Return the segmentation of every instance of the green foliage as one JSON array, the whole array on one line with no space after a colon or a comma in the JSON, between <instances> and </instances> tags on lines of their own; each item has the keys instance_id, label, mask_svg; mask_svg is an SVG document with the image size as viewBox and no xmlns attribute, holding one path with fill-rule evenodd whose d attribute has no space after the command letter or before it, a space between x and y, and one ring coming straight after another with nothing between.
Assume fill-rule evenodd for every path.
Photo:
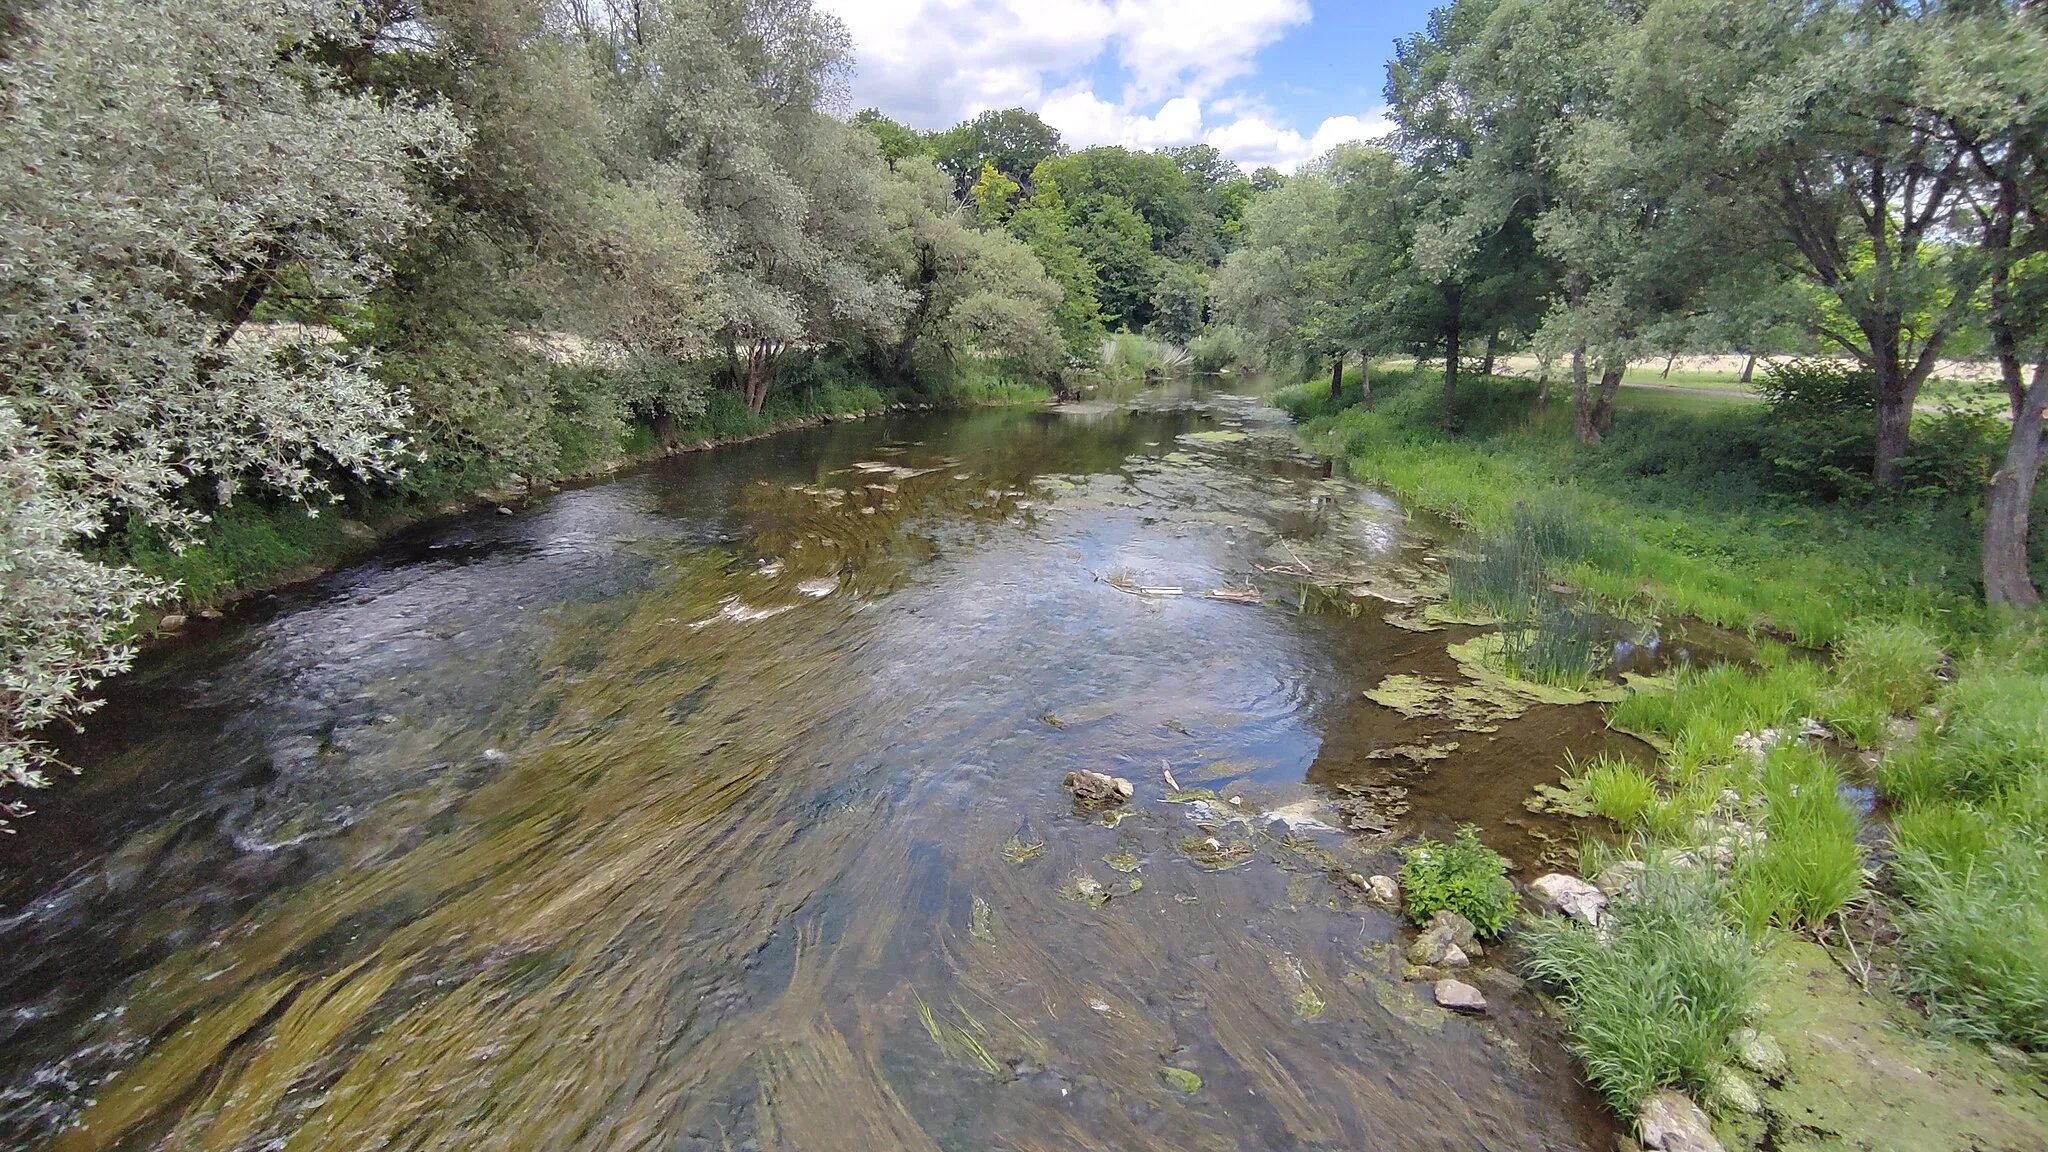
<instances>
[{"instance_id":1,"label":"green foliage","mask_svg":"<svg viewBox=\"0 0 2048 1152\"><path fill-rule=\"evenodd\" d=\"M1626 828L1640 824L1660 800L1656 784L1648 774L1628 762L1609 755L1603 755L1573 773L1569 786L1585 795L1594 812Z\"/></svg>"},{"instance_id":2,"label":"green foliage","mask_svg":"<svg viewBox=\"0 0 2048 1152\"><path fill-rule=\"evenodd\" d=\"M1838 794L1840 782L1836 770L1822 753L1796 743L1771 750L1764 763L1761 793L1765 801L1764 842L1742 853L1733 876L1733 897L1737 918L1753 935L1758 935L1772 921L1786 927L1817 927L1856 896L1863 885L1863 859L1856 837L1860 821Z\"/></svg>"},{"instance_id":3,"label":"green foliage","mask_svg":"<svg viewBox=\"0 0 2048 1152\"><path fill-rule=\"evenodd\" d=\"M1104 352L1103 367L1106 374L1119 379L1137 379L1163 371L1165 364L1165 351L1155 340L1125 331L1113 337Z\"/></svg>"},{"instance_id":4,"label":"green foliage","mask_svg":"<svg viewBox=\"0 0 2048 1152\"><path fill-rule=\"evenodd\" d=\"M2048 765L2048 676L2006 670L1981 668L1958 679L1941 697L1939 722L1924 726L1913 744L1887 757L1880 765L1879 778L1882 789L1905 805L1952 803L1987 804L2028 790Z\"/></svg>"},{"instance_id":5,"label":"green foliage","mask_svg":"<svg viewBox=\"0 0 2048 1152\"><path fill-rule=\"evenodd\" d=\"M1612 655L1602 621L1577 609L1570 601L1546 591L1540 596L1527 616L1500 629L1502 670L1519 679L1571 688L1588 686Z\"/></svg>"},{"instance_id":6,"label":"green foliage","mask_svg":"<svg viewBox=\"0 0 2048 1152\"><path fill-rule=\"evenodd\" d=\"M1238 368L1253 363L1250 344L1238 330L1227 325L1218 325L1188 341L1188 349L1194 366L1198 371L1212 373Z\"/></svg>"},{"instance_id":7,"label":"green foliage","mask_svg":"<svg viewBox=\"0 0 2048 1152\"><path fill-rule=\"evenodd\" d=\"M1519 904L1519 897L1507 876L1508 860L1479 842L1477 827L1464 824L1449 843L1441 843L1426 837L1403 849L1400 876L1407 913L1416 923L1425 923L1440 910L1454 911L1469 920L1482 935L1494 936L1505 930Z\"/></svg>"},{"instance_id":8,"label":"green foliage","mask_svg":"<svg viewBox=\"0 0 2048 1152\"><path fill-rule=\"evenodd\" d=\"M1571 1044L1592 1083L1618 1112L1628 1115L1657 1088L1671 1086L1698 1091L1726 1057L1729 1039L1753 1002L1761 969L1745 939L1725 926L1717 892L1701 869L1649 869L1637 895L1618 898L1606 907L1598 930L1561 917L1541 917L1520 934L1528 974L1556 990L1573 1027Z\"/></svg>"},{"instance_id":9,"label":"green foliage","mask_svg":"<svg viewBox=\"0 0 2048 1152\"><path fill-rule=\"evenodd\" d=\"M1900 826L1901 853L1893 868L1911 904L1903 919L1902 959L1909 988L1921 996L1936 1019L1963 1035L2048 1052L2048 846L2039 821L2031 825L2005 823L1976 843L1964 868L1942 854L1957 851L1953 842L1943 845L1925 824ZM1962 818L1951 809L1949 819Z\"/></svg>"},{"instance_id":10,"label":"green foliage","mask_svg":"<svg viewBox=\"0 0 2048 1152\"><path fill-rule=\"evenodd\" d=\"M1938 641L1922 628L1907 622L1860 623L1852 627L1836 647L1836 674L1844 689L1872 698L1891 714L1906 715L1928 702L1934 695L1943 655Z\"/></svg>"}]
</instances>

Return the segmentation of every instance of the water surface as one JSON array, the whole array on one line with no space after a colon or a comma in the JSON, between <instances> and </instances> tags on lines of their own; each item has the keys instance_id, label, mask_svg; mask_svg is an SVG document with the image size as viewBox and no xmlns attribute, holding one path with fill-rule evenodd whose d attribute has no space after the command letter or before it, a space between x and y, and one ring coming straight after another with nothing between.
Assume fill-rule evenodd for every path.
<instances>
[{"instance_id":1,"label":"water surface","mask_svg":"<svg viewBox=\"0 0 2048 1152\"><path fill-rule=\"evenodd\" d=\"M1400 838L1476 820L1528 876L1570 833L1520 803L1571 748L1587 754L1611 742L1593 708L1535 708L1486 732L1404 717L1362 696L1390 672L1457 677L1444 646L1471 631L1410 631L1382 619L1437 576L1441 532L1298 453L1284 419L1253 397L1179 389L1133 402L842 423L674 460L504 516L481 515L421 531L354 568L254 606L147 659L69 753L85 770L0 846L1 1137L10 1147L234 1149L1605 1149L1613 1137L1531 994L1489 981L1490 1016L1448 1019L1400 977L1401 929L1345 877L1393 869ZM1127 776L1138 795L1116 813L1077 808L1060 783L1075 768ZM1343 572L1334 596L1286 574ZM1262 605L1205 598L1251 585Z\"/></svg>"}]
</instances>

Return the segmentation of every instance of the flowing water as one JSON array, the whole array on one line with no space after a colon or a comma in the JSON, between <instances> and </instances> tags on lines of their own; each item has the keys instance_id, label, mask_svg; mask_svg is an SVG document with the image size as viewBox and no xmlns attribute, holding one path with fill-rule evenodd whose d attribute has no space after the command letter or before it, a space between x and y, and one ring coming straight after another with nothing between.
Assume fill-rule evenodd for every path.
<instances>
[{"instance_id":1,"label":"flowing water","mask_svg":"<svg viewBox=\"0 0 2048 1152\"><path fill-rule=\"evenodd\" d=\"M1402 837L1476 821L1528 879L1573 833L1522 805L1563 759L1614 745L1593 707L1537 707L1452 718L1404 715L1363 695L1391 673L1458 681L1446 645L1474 631L1391 625L1440 579L1440 531L1298 454L1284 419L1253 397L1178 387L1119 404L914 416L816 428L667 462L524 509L434 526L331 578L250 606L147 658L68 752L84 768L0 846L1 1144L62 1149L1606 1149L1613 1136L1535 998L1487 957L1488 1016L1448 1017L1400 975L1403 928L1346 877L1394 870ZM1136 797L1108 811L1077 806L1061 782L1075 768L1130 778ZM1260 605L1205 596L1251 585Z\"/></svg>"}]
</instances>

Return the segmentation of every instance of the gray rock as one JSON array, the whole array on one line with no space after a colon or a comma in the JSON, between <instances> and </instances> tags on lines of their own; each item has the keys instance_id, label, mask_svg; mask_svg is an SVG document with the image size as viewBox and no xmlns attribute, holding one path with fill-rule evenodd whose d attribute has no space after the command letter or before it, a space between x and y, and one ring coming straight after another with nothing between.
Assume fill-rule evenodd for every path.
<instances>
[{"instance_id":1,"label":"gray rock","mask_svg":"<svg viewBox=\"0 0 2048 1152\"><path fill-rule=\"evenodd\" d=\"M1469 920L1454 912L1442 910L1434 916L1408 951L1408 960L1417 965L1441 965L1452 948L1462 949L1473 942L1477 931Z\"/></svg>"},{"instance_id":2,"label":"gray rock","mask_svg":"<svg viewBox=\"0 0 2048 1152\"><path fill-rule=\"evenodd\" d=\"M1500 968L1485 968L1478 970L1476 979L1485 984L1506 993L1520 992L1526 988L1526 982L1511 972Z\"/></svg>"},{"instance_id":3,"label":"gray rock","mask_svg":"<svg viewBox=\"0 0 2048 1152\"><path fill-rule=\"evenodd\" d=\"M1637 1128L1645 1147L1663 1152L1726 1152L1713 1134L1711 1124L1705 1113L1686 1096L1672 1090L1661 1090L1642 1102L1637 1114Z\"/></svg>"},{"instance_id":4,"label":"gray rock","mask_svg":"<svg viewBox=\"0 0 2048 1152\"><path fill-rule=\"evenodd\" d=\"M1735 1032L1731 1038L1731 1043L1736 1059L1742 1066L1769 1080L1781 1079L1788 1071L1788 1061L1782 1046L1772 1037L1753 1028L1744 1028Z\"/></svg>"},{"instance_id":5,"label":"gray rock","mask_svg":"<svg viewBox=\"0 0 2048 1152\"><path fill-rule=\"evenodd\" d=\"M1551 873L1538 878L1529 885L1529 891L1539 906L1547 910L1555 911L1591 926L1597 926L1608 898L1598 887L1575 876L1559 873Z\"/></svg>"},{"instance_id":6,"label":"gray rock","mask_svg":"<svg viewBox=\"0 0 2048 1152\"><path fill-rule=\"evenodd\" d=\"M1475 987L1456 979L1447 978L1436 981L1433 988L1435 1001L1438 1006L1451 1010L1469 1013L1482 1013L1486 1011L1487 1005L1483 994Z\"/></svg>"},{"instance_id":7,"label":"gray rock","mask_svg":"<svg viewBox=\"0 0 2048 1152\"><path fill-rule=\"evenodd\" d=\"M343 519L339 525L342 535L352 540L361 541L375 541L378 537L377 532L369 525L357 520L349 519Z\"/></svg>"},{"instance_id":8,"label":"gray rock","mask_svg":"<svg viewBox=\"0 0 2048 1152\"><path fill-rule=\"evenodd\" d=\"M1640 890L1647 867L1642 861L1624 860L1611 865L1600 873L1595 879L1594 884L1600 891L1611 899L1624 894L1633 894Z\"/></svg>"},{"instance_id":9,"label":"gray rock","mask_svg":"<svg viewBox=\"0 0 2048 1152\"><path fill-rule=\"evenodd\" d=\"M1082 802L1101 804L1119 803L1134 795L1134 787L1129 780L1091 771L1081 770L1068 773L1063 784Z\"/></svg>"},{"instance_id":10,"label":"gray rock","mask_svg":"<svg viewBox=\"0 0 2048 1152\"><path fill-rule=\"evenodd\" d=\"M1449 977L1450 973L1444 968L1431 965L1414 965L1410 964L1403 967L1403 979L1411 982L1432 983Z\"/></svg>"},{"instance_id":11,"label":"gray rock","mask_svg":"<svg viewBox=\"0 0 2048 1152\"><path fill-rule=\"evenodd\" d=\"M1390 877L1383 875L1375 875L1368 878L1366 885L1370 897L1374 902L1387 907L1397 906L1400 901L1400 894L1397 882Z\"/></svg>"},{"instance_id":12,"label":"gray rock","mask_svg":"<svg viewBox=\"0 0 2048 1152\"><path fill-rule=\"evenodd\" d=\"M1454 969L1469 967L1472 962L1464 950L1456 946L1452 946L1446 952L1442 962L1443 967Z\"/></svg>"},{"instance_id":13,"label":"gray rock","mask_svg":"<svg viewBox=\"0 0 2048 1152\"><path fill-rule=\"evenodd\" d=\"M187 622L187 616L177 613L171 613L160 617L157 623L157 629L164 632L175 631L184 627Z\"/></svg>"}]
</instances>

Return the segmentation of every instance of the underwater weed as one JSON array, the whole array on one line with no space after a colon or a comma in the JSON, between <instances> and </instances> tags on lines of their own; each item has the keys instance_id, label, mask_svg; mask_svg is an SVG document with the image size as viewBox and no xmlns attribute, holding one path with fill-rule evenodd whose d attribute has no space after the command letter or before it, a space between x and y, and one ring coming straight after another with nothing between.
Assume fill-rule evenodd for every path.
<instances>
[{"instance_id":1,"label":"underwater weed","mask_svg":"<svg viewBox=\"0 0 2048 1152\"><path fill-rule=\"evenodd\" d=\"M1505 929L1518 906L1519 896L1507 878L1508 860L1480 842L1476 826L1462 825L1451 842L1441 843L1426 837L1402 850L1401 882L1406 911L1417 924L1425 923L1440 910L1452 910L1470 921L1482 935L1494 936Z\"/></svg>"},{"instance_id":2,"label":"underwater weed","mask_svg":"<svg viewBox=\"0 0 2048 1152\"><path fill-rule=\"evenodd\" d=\"M1636 894L1619 897L1608 905L1600 930L1558 916L1532 921L1520 938L1526 950L1525 971L1558 992L1572 1031L1571 1045L1594 1085L1620 1114L1631 1115L1639 1103L1661 1086L1700 1089L1722 1060L1729 1039L1753 999L1760 966L1745 940L1727 928L1713 883L1704 869L1650 869Z\"/></svg>"}]
</instances>

